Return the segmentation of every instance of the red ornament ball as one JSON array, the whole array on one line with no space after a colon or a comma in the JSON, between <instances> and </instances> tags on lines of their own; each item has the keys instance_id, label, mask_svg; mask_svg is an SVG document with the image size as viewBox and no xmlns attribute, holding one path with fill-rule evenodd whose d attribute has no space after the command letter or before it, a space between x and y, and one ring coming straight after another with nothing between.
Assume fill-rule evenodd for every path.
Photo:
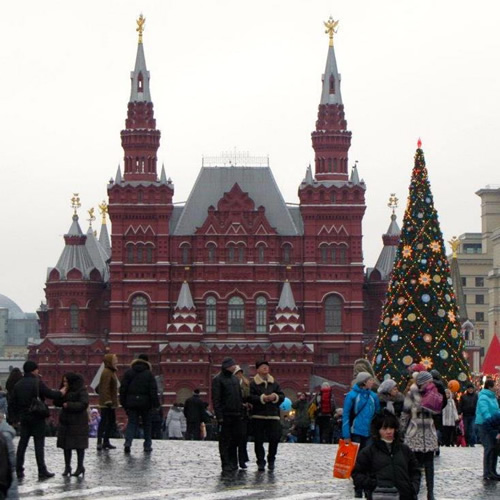
<instances>
[{"instance_id":1,"label":"red ornament ball","mask_svg":"<svg viewBox=\"0 0 500 500\"><path fill-rule=\"evenodd\" d=\"M460 385L458 381L456 380L450 380L448 383L448 388L454 393L458 392L460 388Z\"/></svg>"}]
</instances>

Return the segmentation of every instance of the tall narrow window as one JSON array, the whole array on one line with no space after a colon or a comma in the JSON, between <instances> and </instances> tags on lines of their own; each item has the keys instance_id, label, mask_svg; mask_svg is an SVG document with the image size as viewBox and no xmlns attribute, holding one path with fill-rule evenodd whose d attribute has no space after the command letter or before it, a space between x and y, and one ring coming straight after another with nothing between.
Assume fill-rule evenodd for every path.
<instances>
[{"instance_id":1,"label":"tall narrow window","mask_svg":"<svg viewBox=\"0 0 500 500\"><path fill-rule=\"evenodd\" d=\"M153 261L153 248L151 245L147 245L146 248L146 262L148 263L152 263Z\"/></svg>"},{"instance_id":2,"label":"tall narrow window","mask_svg":"<svg viewBox=\"0 0 500 500\"><path fill-rule=\"evenodd\" d=\"M334 245L332 245L330 249L331 257L331 262L335 264L337 263L337 247Z\"/></svg>"},{"instance_id":3,"label":"tall narrow window","mask_svg":"<svg viewBox=\"0 0 500 500\"><path fill-rule=\"evenodd\" d=\"M345 264L347 261L347 249L345 246L341 245L338 250L338 256L339 264Z\"/></svg>"},{"instance_id":4,"label":"tall narrow window","mask_svg":"<svg viewBox=\"0 0 500 500\"><path fill-rule=\"evenodd\" d=\"M216 299L211 296L206 299L205 306L206 304L205 313L205 329L206 333L213 333L217 331L216 322Z\"/></svg>"},{"instance_id":5,"label":"tall narrow window","mask_svg":"<svg viewBox=\"0 0 500 500\"><path fill-rule=\"evenodd\" d=\"M328 246L326 245L321 245L320 248L320 255L321 263L326 264L328 261Z\"/></svg>"},{"instance_id":6,"label":"tall narrow window","mask_svg":"<svg viewBox=\"0 0 500 500\"><path fill-rule=\"evenodd\" d=\"M331 94L335 94L335 79L333 75L330 75L329 82L329 93Z\"/></svg>"},{"instance_id":7,"label":"tall narrow window","mask_svg":"<svg viewBox=\"0 0 500 500\"><path fill-rule=\"evenodd\" d=\"M146 298L141 296L136 296L132 301L131 325L131 329L132 333L143 333L147 332L148 320L148 304Z\"/></svg>"},{"instance_id":8,"label":"tall narrow window","mask_svg":"<svg viewBox=\"0 0 500 500\"><path fill-rule=\"evenodd\" d=\"M78 305L74 304L73 303L70 307L70 328L71 332L78 332L79 330L79 309Z\"/></svg>"},{"instance_id":9,"label":"tall narrow window","mask_svg":"<svg viewBox=\"0 0 500 500\"><path fill-rule=\"evenodd\" d=\"M267 301L265 297L259 296L256 301L256 333L267 333Z\"/></svg>"},{"instance_id":10,"label":"tall narrow window","mask_svg":"<svg viewBox=\"0 0 500 500\"><path fill-rule=\"evenodd\" d=\"M333 295L329 295L325 301L325 332L342 332L342 301L339 296Z\"/></svg>"},{"instance_id":11,"label":"tall narrow window","mask_svg":"<svg viewBox=\"0 0 500 500\"><path fill-rule=\"evenodd\" d=\"M126 248L127 256L127 262L129 263L133 263L134 261L134 247L132 244L128 244Z\"/></svg>"},{"instance_id":12,"label":"tall narrow window","mask_svg":"<svg viewBox=\"0 0 500 500\"><path fill-rule=\"evenodd\" d=\"M229 300L228 309L228 332L245 332L245 308L243 299L239 297L235 296Z\"/></svg>"},{"instance_id":13,"label":"tall narrow window","mask_svg":"<svg viewBox=\"0 0 500 500\"><path fill-rule=\"evenodd\" d=\"M284 244L282 248L282 262L286 264L290 263L291 261L291 245L289 244Z\"/></svg>"},{"instance_id":14,"label":"tall narrow window","mask_svg":"<svg viewBox=\"0 0 500 500\"><path fill-rule=\"evenodd\" d=\"M262 264L263 263L265 262L265 249L264 245L260 244L257 248L258 255L257 256L258 263Z\"/></svg>"},{"instance_id":15,"label":"tall narrow window","mask_svg":"<svg viewBox=\"0 0 500 500\"><path fill-rule=\"evenodd\" d=\"M231 245L228 246L227 251L227 258L228 262L233 263L235 260L235 246L231 244Z\"/></svg>"},{"instance_id":16,"label":"tall narrow window","mask_svg":"<svg viewBox=\"0 0 500 500\"><path fill-rule=\"evenodd\" d=\"M238 262L242 263L245 262L245 248L243 245L239 245L238 248Z\"/></svg>"},{"instance_id":17,"label":"tall narrow window","mask_svg":"<svg viewBox=\"0 0 500 500\"><path fill-rule=\"evenodd\" d=\"M209 244L207 248L208 254L208 262L211 263L215 263L216 261L216 248L215 244L211 243L212 244Z\"/></svg>"},{"instance_id":18,"label":"tall narrow window","mask_svg":"<svg viewBox=\"0 0 500 500\"><path fill-rule=\"evenodd\" d=\"M144 246L141 244L140 243L137 247L137 262L142 264L144 256L143 255Z\"/></svg>"},{"instance_id":19,"label":"tall narrow window","mask_svg":"<svg viewBox=\"0 0 500 500\"><path fill-rule=\"evenodd\" d=\"M181 263L185 265L190 263L190 251L189 246L185 244L181 248Z\"/></svg>"}]
</instances>

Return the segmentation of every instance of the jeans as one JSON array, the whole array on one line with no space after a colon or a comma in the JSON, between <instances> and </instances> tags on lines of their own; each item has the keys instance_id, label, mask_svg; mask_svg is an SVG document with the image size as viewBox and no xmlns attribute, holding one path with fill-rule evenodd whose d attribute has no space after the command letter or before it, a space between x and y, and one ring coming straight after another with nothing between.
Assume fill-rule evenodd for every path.
<instances>
[{"instance_id":1,"label":"jeans","mask_svg":"<svg viewBox=\"0 0 500 500\"><path fill-rule=\"evenodd\" d=\"M483 425L478 425L479 433L482 444L484 448L483 457L483 476L484 478L496 475L497 455L495 448L495 433L491 433L486 430Z\"/></svg>"},{"instance_id":2,"label":"jeans","mask_svg":"<svg viewBox=\"0 0 500 500\"><path fill-rule=\"evenodd\" d=\"M475 415L470 416L464 416L463 419L465 435L466 442L467 446L472 446L476 444L475 431Z\"/></svg>"},{"instance_id":3,"label":"jeans","mask_svg":"<svg viewBox=\"0 0 500 500\"><path fill-rule=\"evenodd\" d=\"M45 420L33 419L21 421L20 430L20 437L17 449L16 466L17 471L22 472L24 469L24 463L26 450L31 436L33 436L36 460L39 474L47 470L45 465L44 454L45 430Z\"/></svg>"},{"instance_id":4,"label":"jeans","mask_svg":"<svg viewBox=\"0 0 500 500\"><path fill-rule=\"evenodd\" d=\"M99 440L103 439L105 443L109 442L110 437L112 432L116 425L116 414L114 408L105 407L101 409L101 420L99 424L98 431L98 438Z\"/></svg>"},{"instance_id":5,"label":"jeans","mask_svg":"<svg viewBox=\"0 0 500 500\"><path fill-rule=\"evenodd\" d=\"M263 445L266 440L269 442L267 460L269 464L274 464L277 452L278 445L281 437L281 424L279 420L265 419L253 419L254 439L254 448L258 466L265 466L266 463L264 446Z\"/></svg>"},{"instance_id":6,"label":"jeans","mask_svg":"<svg viewBox=\"0 0 500 500\"><path fill-rule=\"evenodd\" d=\"M125 436L125 446L131 446L133 440L136 435L139 428L139 418L142 422L144 435L144 449L149 451L152 447L152 433L151 410L147 409L129 409L127 411L128 421Z\"/></svg>"}]
</instances>

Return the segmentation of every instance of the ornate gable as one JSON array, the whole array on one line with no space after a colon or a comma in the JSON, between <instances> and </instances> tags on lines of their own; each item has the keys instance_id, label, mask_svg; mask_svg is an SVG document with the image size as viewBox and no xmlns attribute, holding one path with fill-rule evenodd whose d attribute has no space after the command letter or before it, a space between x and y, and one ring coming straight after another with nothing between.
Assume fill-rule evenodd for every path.
<instances>
[{"instance_id":1,"label":"ornate gable","mask_svg":"<svg viewBox=\"0 0 500 500\"><path fill-rule=\"evenodd\" d=\"M246 193L242 191L238 183L235 183L229 192L225 192L223 197L218 201L216 210L212 205L208 209L208 214L202 226L196 230L196 234L215 235L247 235L251 234L266 235L272 235L277 234L276 229L271 226L265 214L265 207L259 206L256 210L254 201Z\"/></svg>"}]
</instances>

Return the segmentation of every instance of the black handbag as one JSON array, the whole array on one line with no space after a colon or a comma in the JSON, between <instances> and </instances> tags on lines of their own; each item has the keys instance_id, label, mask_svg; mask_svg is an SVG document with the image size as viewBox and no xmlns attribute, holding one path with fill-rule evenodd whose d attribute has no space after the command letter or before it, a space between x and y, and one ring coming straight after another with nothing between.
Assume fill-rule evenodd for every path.
<instances>
[{"instance_id":1,"label":"black handbag","mask_svg":"<svg viewBox=\"0 0 500 500\"><path fill-rule=\"evenodd\" d=\"M29 415L38 419L44 419L49 417L50 413L49 409L45 402L40 398L39 391L39 381L37 378L36 385L36 396L33 398L30 406L28 412Z\"/></svg>"},{"instance_id":2,"label":"black handbag","mask_svg":"<svg viewBox=\"0 0 500 500\"><path fill-rule=\"evenodd\" d=\"M372 500L395 500L400 498L398 490L394 487L386 486L388 487L380 486L373 491L372 496Z\"/></svg>"}]
</instances>

